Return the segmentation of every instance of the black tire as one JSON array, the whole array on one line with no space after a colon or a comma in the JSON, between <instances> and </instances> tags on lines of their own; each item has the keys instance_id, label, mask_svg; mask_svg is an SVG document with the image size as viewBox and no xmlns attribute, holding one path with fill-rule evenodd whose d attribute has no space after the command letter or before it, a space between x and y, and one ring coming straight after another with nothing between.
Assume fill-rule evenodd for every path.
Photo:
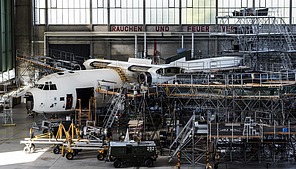
<instances>
[{"instance_id":1,"label":"black tire","mask_svg":"<svg viewBox=\"0 0 296 169\"><path fill-rule=\"evenodd\" d=\"M153 165L153 161L150 159L146 159L145 162L145 166L148 167L152 167Z\"/></svg>"},{"instance_id":2,"label":"black tire","mask_svg":"<svg viewBox=\"0 0 296 169\"><path fill-rule=\"evenodd\" d=\"M31 147L30 148L32 152L34 152L36 148L35 144L31 144Z\"/></svg>"},{"instance_id":3,"label":"black tire","mask_svg":"<svg viewBox=\"0 0 296 169\"><path fill-rule=\"evenodd\" d=\"M97 159L100 161L104 160L104 154L100 153L97 155Z\"/></svg>"},{"instance_id":4,"label":"black tire","mask_svg":"<svg viewBox=\"0 0 296 169\"><path fill-rule=\"evenodd\" d=\"M59 154L60 153L60 149L59 146L55 146L53 149L53 153L55 154Z\"/></svg>"},{"instance_id":5,"label":"black tire","mask_svg":"<svg viewBox=\"0 0 296 169\"><path fill-rule=\"evenodd\" d=\"M73 153L69 152L70 153L66 153L66 157L68 160L72 160L74 156Z\"/></svg>"},{"instance_id":6,"label":"black tire","mask_svg":"<svg viewBox=\"0 0 296 169\"><path fill-rule=\"evenodd\" d=\"M113 164L114 167L116 168L120 168L121 166L121 161L117 159L116 159Z\"/></svg>"},{"instance_id":7,"label":"black tire","mask_svg":"<svg viewBox=\"0 0 296 169\"><path fill-rule=\"evenodd\" d=\"M31 153L31 149L27 146L25 147L23 148L25 149L23 149L26 154L27 154Z\"/></svg>"}]
</instances>

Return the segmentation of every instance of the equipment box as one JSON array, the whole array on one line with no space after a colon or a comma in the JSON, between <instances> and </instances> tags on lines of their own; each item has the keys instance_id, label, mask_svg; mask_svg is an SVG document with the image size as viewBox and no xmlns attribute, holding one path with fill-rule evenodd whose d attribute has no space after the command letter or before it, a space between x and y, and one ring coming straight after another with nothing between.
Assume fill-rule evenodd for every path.
<instances>
[{"instance_id":1,"label":"equipment box","mask_svg":"<svg viewBox=\"0 0 296 169\"><path fill-rule=\"evenodd\" d=\"M138 164L143 164L148 167L152 167L153 165L153 161L156 161L157 157L158 157L157 152L156 145L154 141L144 141L140 142L110 142L110 144L108 152L108 158L110 161L114 161L114 167L117 168L121 167L122 165L127 163Z\"/></svg>"}]
</instances>

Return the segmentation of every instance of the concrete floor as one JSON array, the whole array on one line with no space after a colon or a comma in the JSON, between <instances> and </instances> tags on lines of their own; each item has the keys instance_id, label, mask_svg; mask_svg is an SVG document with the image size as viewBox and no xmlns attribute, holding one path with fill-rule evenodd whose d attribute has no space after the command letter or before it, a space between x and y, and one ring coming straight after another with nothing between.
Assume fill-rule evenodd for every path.
<instances>
[{"instance_id":1,"label":"concrete floor","mask_svg":"<svg viewBox=\"0 0 296 169\"><path fill-rule=\"evenodd\" d=\"M46 145L36 145L36 152L30 154L26 154L23 150L25 144L20 144L20 140L26 137L29 137L29 130L33 123L34 122L40 123L44 118L43 116L39 115L34 118L27 116L24 104L20 104L13 108L13 118L15 126L5 126L7 127L0 126L0 169L4 168L7 169L59 169L63 168L80 169L114 168L112 162L98 161L96 157L97 153L96 151L83 151L78 154L73 160L68 160L64 157L59 154L55 154L51 152L52 149ZM248 168L265 169L267 168L266 163L247 164L237 163L233 163L223 164L219 165L219 168L232 169L242 168L246 169ZM160 156L155 163L153 168L162 169L171 169L176 168L176 160L174 160L170 163L168 163L168 156ZM296 164L294 161L289 163L285 162L281 162L272 164L268 167L269 169L273 168L292 169L296 169ZM181 164L181 168L198 168L202 169L202 166L197 167L193 167L186 164ZM146 167L142 167L124 166L124 168L148 168ZM2 124L2 118L1 121Z\"/></svg>"}]
</instances>

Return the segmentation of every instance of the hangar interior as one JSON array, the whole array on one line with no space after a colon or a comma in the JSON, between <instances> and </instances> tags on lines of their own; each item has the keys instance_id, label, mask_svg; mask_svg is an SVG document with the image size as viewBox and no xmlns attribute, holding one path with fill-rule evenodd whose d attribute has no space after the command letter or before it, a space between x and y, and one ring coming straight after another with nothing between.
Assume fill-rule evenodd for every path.
<instances>
[{"instance_id":1,"label":"hangar interior","mask_svg":"<svg viewBox=\"0 0 296 169\"><path fill-rule=\"evenodd\" d=\"M296 162L296 113L295 98L296 94L295 47L295 30L296 2L291 0L180 0L75 0L28 0L16 1L0 0L1 14L1 33L0 38L2 85L4 95L11 88L34 84L44 76L65 70L76 71L84 69L82 64L89 59L102 59L126 61L130 58L151 59L154 65L162 65L176 58L185 56L191 60L233 56L242 58L237 68L215 69L218 65L212 62L209 70L202 70L191 72L181 72L175 75L172 80L164 83L152 84L148 82L149 77L146 71L139 74L138 79L144 74L147 84L132 80L120 69L116 69L124 85L115 90L107 87L75 89L81 99L77 99L75 111L71 116L79 127L86 126L88 121L94 121L95 127L102 127L117 136L128 127L135 132L130 136L141 135L141 140L155 140L160 151L171 159L178 159L177 167L184 164L207 167L238 161L243 163L254 162L267 162L276 163L280 161ZM73 150L67 150L66 158L73 158ZM72 101L74 95L67 95L66 100ZM9 123L7 112L4 123ZM105 65L99 68L113 69ZM31 152L31 146L26 150Z\"/></svg>"}]
</instances>

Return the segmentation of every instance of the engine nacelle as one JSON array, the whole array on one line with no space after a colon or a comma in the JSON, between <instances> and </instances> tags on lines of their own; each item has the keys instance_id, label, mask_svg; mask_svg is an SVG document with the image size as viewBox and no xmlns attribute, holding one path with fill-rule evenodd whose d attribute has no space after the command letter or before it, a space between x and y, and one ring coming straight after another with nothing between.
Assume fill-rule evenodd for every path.
<instances>
[{"instance_id":1,"label":"engine nacelle","mask_svg":"<svg viewBox=\"0 0 296 169\"><path fill-rule=\"evenodd\" d=\"M139 74L137 79L138 81L138 83L142 83L150 85L152 84L152 77L151 73L147 72L141 72L143 73Z\"/></svg>"}]
</instances>

